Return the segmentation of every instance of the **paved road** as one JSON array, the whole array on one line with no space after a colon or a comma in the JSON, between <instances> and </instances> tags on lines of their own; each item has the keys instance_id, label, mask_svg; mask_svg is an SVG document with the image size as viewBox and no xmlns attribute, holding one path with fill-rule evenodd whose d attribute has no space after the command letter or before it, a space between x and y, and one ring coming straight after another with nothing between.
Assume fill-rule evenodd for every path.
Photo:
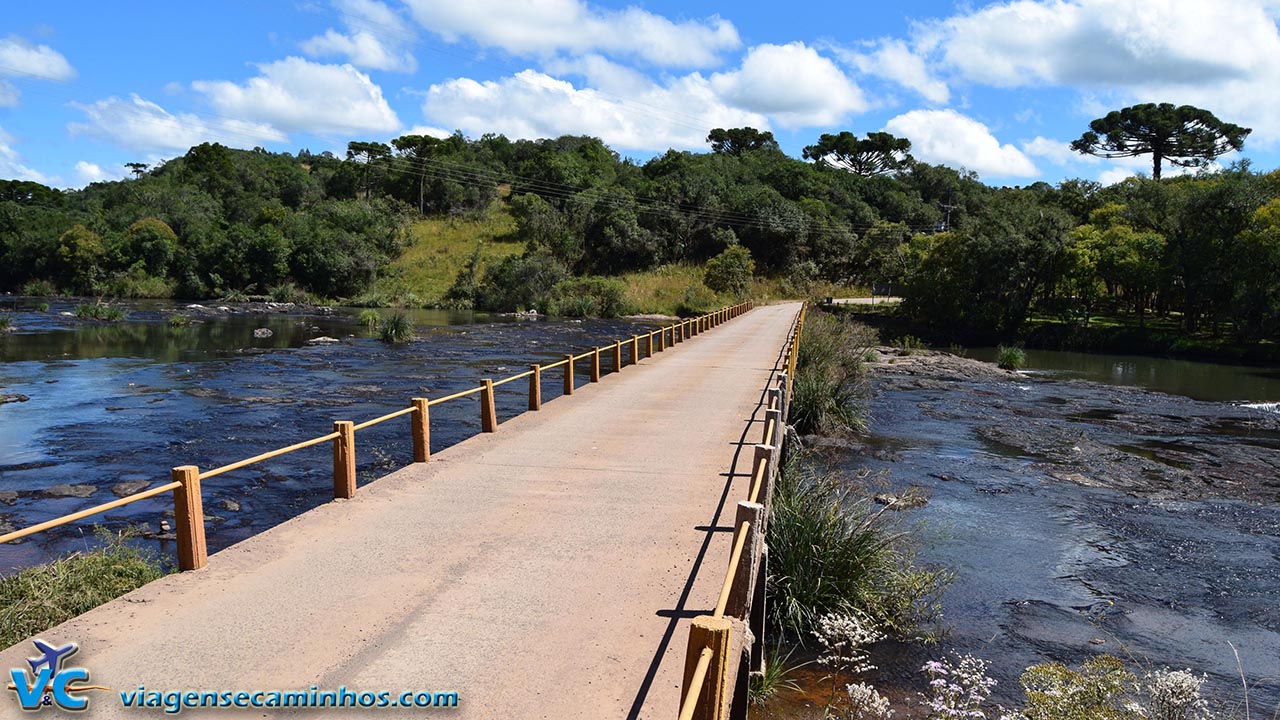
<instances>
[{"instance_id":1,"label":"paved road","mask_svg":"<svg viewBox=\"0 0 1280 720\"><path fill-rule=\"evenodd\" d=\"M183 711L180 717L397 718L675 718L690 617L709 612L719 591L729 550L734 503L744 495L751 448L762 432L760 401L798 305L764 306L553 403L503 423L495 434L475 437L364 487L353 500L330 503L212 556L206 569L162 579L41 635L48 641L81 643L72 665L90 669L92 683L116 689L249 691L325 689L457 691L458 710ZM165 717L160 711L123 711L115 693L95 692L87 718ZM26 642L0 653L0 669L23 667L33 648ZM0 716L17 715L12 693L4 693Z\"/></svg>"}]
</instances>

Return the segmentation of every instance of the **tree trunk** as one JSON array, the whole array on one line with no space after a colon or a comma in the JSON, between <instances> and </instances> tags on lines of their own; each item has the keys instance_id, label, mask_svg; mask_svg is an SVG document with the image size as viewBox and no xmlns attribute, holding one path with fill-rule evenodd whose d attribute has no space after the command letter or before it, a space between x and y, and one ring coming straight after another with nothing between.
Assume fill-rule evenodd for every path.
<instances>
[{"instance_id":1,"label":"tree trunk","mask_svg":"<svg viewBox=\"0 0 1280 720\"><path fill-rule=\"evenodd\" d=\"M1158 181L1161 177L1162 154L1158 151L1153 151L1153 179Z\"/></svg>"}]
</instances>

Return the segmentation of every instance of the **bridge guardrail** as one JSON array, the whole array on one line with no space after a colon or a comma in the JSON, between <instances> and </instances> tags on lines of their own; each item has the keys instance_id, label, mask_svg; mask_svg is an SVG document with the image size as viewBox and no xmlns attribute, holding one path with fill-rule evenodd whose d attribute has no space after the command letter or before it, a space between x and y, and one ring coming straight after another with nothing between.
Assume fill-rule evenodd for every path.
<instances>
[{"instance_id":1,"label":"bridge guardrail","mask_svg":"<svg viewBox=\"0 0 1280 720\"><path fill-rule=\"evenodd\" d=\"M335 421L333 432L205 471L191 465L172 467L171 481L163 485L1 535L0 544L13 541L169 492L173 492L178 566L183 571L203 568L207 561L201 481L277 457L328 442L333 442L334 499L354 497L356 491L355 440L356 432L405 415L412 415L411 431L414 463L428 462L430 458L430 406L480 393L481 432L496 432L498 426L494 396L496 387L529 377L528 410L541 410L541 371L564 366L564 395L573 395L575 362L590 357L591 382L600 382L601 346L577 355L566 354L565 359L548 365L531 365L530 370L496 381L486 379L477 387L434 399L413 398L409 406L358 424L348 421ZM675 345L743 314L754 307L754 301L747 301L684 320L603 347L612 350L613 372L620 372L624 366L622 346L631 344L630 360L632 365L639 363L641 339L645 339L645 359L665 350L669 343Z\"/></svg>"},{"instance_id":2,"label":"bridge guardrail","mask_svg":"<svg viewBox=\"0 0 1280 720\"><path fill-rule=\"evenodd\" d=\"M732 717L746 717L746 692L750 674L764 672L765 591L768 563L768 549L765 540L773 486L777 475L786 433L785 419L788 415L792 388L807 305L802 305L791 330L786 350L785 371L775 374L776 386L769 388L762 443L755 445L747 498L737 504L734 540L722 589L712 615L694 617L690 627L678 720L726 720ZM744 652L731 682L734 646L742 647Z\"/></svg>"}]
</instances>

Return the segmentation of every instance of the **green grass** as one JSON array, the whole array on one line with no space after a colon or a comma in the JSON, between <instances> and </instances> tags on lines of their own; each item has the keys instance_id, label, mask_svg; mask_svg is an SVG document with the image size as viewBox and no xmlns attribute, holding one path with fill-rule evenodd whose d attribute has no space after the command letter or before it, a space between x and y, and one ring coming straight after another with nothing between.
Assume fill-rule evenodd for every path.
<instances>
[{"instance_id":1,"label":"green grass","mask_svg":"<svg viewBox=\"0 0 1280 720\"><path fill-rule=\"evenodd\" d=\"M190 316L182 313L178 313L169 318L168 323L170 327L179 328L186 327L191 324L191 320Z\"/></svg>"},{"instance_id":2,"label":"green grass","mask_svg":"<svg viewBox=\"0 0 1280 720\"><path fill-rule=\"evenodd\" d=\"M383 342L390 344L400 344L412 341L415 336L413 325L409 318L402 313L395 313L382 320L380 328L380 337Z\"/></svg>"},{"instance_id":3,"label":"green grass","mask_svg":"<svg viewBox=\"0 0 1280 720\"><path fill-rule=\"evenodd\" d=\"M506 256L525 252L524 243L513 239L517 224L500 200L494 203L482 218L427 218L413 223L409 230L409 244L399 258L391 264L385 276L378 281L372 293L358 299L352 304L385 305L439 305L458 274L478 250L481 268Z\"/></svg>"},{"instance_id":4,"label":"green grass","mask_svg":"<svg viewBox=\"0 0 1280 720\"><path fill-rule=\"evenodd\" d=\"M121 307L99 301L93 304L80 305L75 308L75 316L82 320L93 320L111 322L123 321L127 316L127 312Z\"/></svg>"},{"instance_id":5,"label":"green grass","mask_svg":"<svg viewBox=\"0 0 1280 720\"><path fill-rule=\"evenodd\" d=\"M834 434L865 429L866 373L862 363L878 340L875 331L859 323L815 309L807 317L798 353L796 375L792 384L792 396L789 420L801 434Z\"/></svg>"},{"instance_id":6,"label":"green grass","mask_svg":"<svg viewBox=\"0 0 1280 720\"><path fill-rule=\"evenodd\" d=\"M801 690L799 685L791 676L793 672L808 663L794 665L790 664L791 652L782 657L780 645L774 645L764 663L764 672L759 674L752 673L749 679L748 699L751 706L763 705L780 691L797 692Z\"/></svg>"},{"instance_id":7,"label":"green grass","mask_svg":"<svg viewBox=\"0 0 1280 720\"><path fill-rule=\"evenodd\" d=\"M360 324L371 330L376 328L382 323L382 316L378 311L371 309L364 309L358 314L357 319Z\"/></svg>"},{"instance_id":8,"label":"green grass","mask_svg":"<svg viewBox=\"0 0 1280 720\"><path fill-rule=\"evenodd\" d=\"M101 545L91 550L72 553L54 561L25 569L0 580L0 647L8 647L128 592L162 576L164 572L155 557L128 544L126 535L115 535L99 530L96 535Z\"/></svg>"},{"instance_id":9,"label":"green grass","mask_svg":"<svg viewBox=\"0 0 1280 720\"><path fill-rule=\"evenodd\" d=\"M7 332L12 326L12 317L8 314L0 314L0 332Z\"/></svg>"},{"instance_id":10,"label":"green grass","mask_svg":"<svg viewBox=\"0 0 1280 720\"><path fill-rule=\"evenodd\" d=\"M1025 353L1022 349L1015 346L1006 346L1002 345L998 347L997 356L997 363L998 367L1008 370L1020 370L1026 366L1026 357Z\"/></svg>"}]
</instances>

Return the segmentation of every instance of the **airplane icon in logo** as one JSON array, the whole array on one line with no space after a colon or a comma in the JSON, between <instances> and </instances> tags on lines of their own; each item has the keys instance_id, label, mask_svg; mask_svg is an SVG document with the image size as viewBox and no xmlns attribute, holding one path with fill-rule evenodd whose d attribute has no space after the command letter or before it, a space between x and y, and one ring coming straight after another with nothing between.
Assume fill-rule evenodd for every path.
<instances>
[{"instance_id":1,"label":"airplane icon in logo","mask_svg":"<svg viewBox=\"0 0 1280 720\"><path fill-rule=\"evenodd\" d=\"M27 658L33 673L38 673L41 666L48 666L52 674L56 675L60 670L64 660L77 652L78 648L77 643L70 643L63 647L56 648L40 640L33 640L37 650L44 653L43 657L37 658Z\"/></svg>"}]
</instances>

